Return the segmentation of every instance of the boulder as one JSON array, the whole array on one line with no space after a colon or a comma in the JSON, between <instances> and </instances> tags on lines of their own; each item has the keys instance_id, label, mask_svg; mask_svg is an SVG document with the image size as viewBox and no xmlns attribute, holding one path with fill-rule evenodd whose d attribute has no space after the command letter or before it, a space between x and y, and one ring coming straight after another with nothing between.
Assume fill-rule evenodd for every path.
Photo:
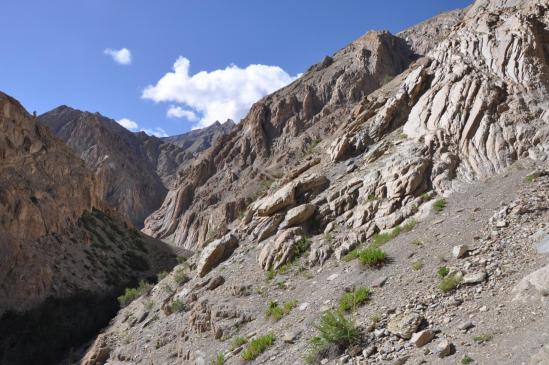
<instances>
[{"instance_id":1,"label":"boulder","mask_svg":"<svg viewBox=\"0 0 549 365\"><path fill-rule=\"evenodd\" d=\"M204 276L220 263L230 257L231 255L238 246L238 241L236 237L229 233L223 237L208 244L201 254L197 264L197 274L200 278Z\"/></svg>"},{"instance_id":2,"label":"boulder","mask_svg":"<svg viewBox=\"0 0 549 365\"><path fill-rule=\"evenodd\" d=\"M295 184L290 183L284 186L273 194L264 198L260 200L254 204L254 210L256 210L259 215L264 216L269 216L283 209L295 204Z\"/></svg>"},{"instance_id":3,"label":"boulder","mask_svg":"<svg viewBox=\"0 0 549 365\"><path fill-rule=\"evenodd\" d=\"M301 228L297 227L281 231L264 246L259 255L258 260L260 267L266 271L273 269L277 269L294 258L296 245L302 238L302 232Z\"/></svg>"},{"instance_id":4,"label":"boulder","mask_svg":"<svg viewBox=\"0 0 549 365\"><path fill-rule=\"evenodd\" d=\"M464 284L478 284L486 280L487 275L486 272L482 271L483 272L471 273L465 274L462 280L463 285Z\"/></svg>"},{"instance_id":5,"label":"boulder","mask_svg":"<svg viewBox=\"0 0 549 365\"><path fill-rule=\"evenodd\" d=\"M328 150L328 153L330 156L331 161L336 162L344 160L350 148L349 140L348 140L347 136L342 136L333 141Z\"/></svg>"},{"instance_id":6,"label":"boulder","mask_svg":"<svg viewBox=\"0 0 549 365\"><path fill-rule=\"evenodd\" d=\"M454 258L462 258L466 255L469 250L469 247L466 245L456 245L458 246L454 246L452 252Z\"/></svg>"},{"instance_id":7,"label":"boulder","mask_svg":"<svg viewBox=\"0 0 549 365\"><path fill-rule=\"evenodd\" d=\"M285 219L280 228L292 227L293 226L299 225L307 221L314 213L316 209L316 206L309 204L304 204L291 209L286 213Z\"/></svg>"},{"instance_id":8,"label":"boulder","mask_svg":"<svg viewBox=\"0 0 549 365\"><path fill-rule=\"evenodd\" d=\"M549 264L540 269L531 273L525 277L513 288L512 292L515 296L513 300L526 300L530 299L543 298L549 295Z\"/></svg>"},{"instance_id":9,"label":"boulder","mask_svg":"<svg viewBox=\"0 0 549 365\"><path fill-rule=\"evenodd\" d=\"M451 355L454 350L454 347L452 343L447 340L442 340L442 341L438 343L435 349L435 353L436 353L438 357L442 358Z\"/></svg>"},{"instance_id":10,"label":"boulder","mask_svg":"<svg viewBox=\"0 0 549 365\"><path fill-rule=\"evenodd\" d=\"M413 334L410 340L410 342L414 344L417 347L421 347L429 343L434 338L434 334L433 331L427 329Z\"/></svg>"},{"instance_id":11,"label":"boulder","mask_svg":"<svg viewBox=\"0 0 549 365\"><path fill-rule=\"evenodd\" d=\"M394 317L389 321L387 325L387 329L393 334L402 338L406 339L410 339L417 330L423 321L423 317L419 314L414 312L409 312L398 315Z\"/></svg>"},{"instance_id":12,"label":"boulder","mask_svg":"<svg viewBox=\"0 0 549 365\"><path fill-rule=\"evenodd\" d=\"M253 232L254 236L256 237L258 242L260 242L273 235L284 218L284 214L276 214L271 217L263 218L255 228Z\"/></svg>"}]
</instances>

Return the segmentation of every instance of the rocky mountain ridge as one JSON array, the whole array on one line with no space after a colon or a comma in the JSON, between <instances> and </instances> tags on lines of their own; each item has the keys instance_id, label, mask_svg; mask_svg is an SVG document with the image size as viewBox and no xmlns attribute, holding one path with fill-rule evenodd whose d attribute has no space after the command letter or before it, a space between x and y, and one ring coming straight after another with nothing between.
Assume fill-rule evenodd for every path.
<instances>
[{"instance_id":1,"label":"rocky mountain ridge","mask_svg":"<svg viewBox=\"0 0 549 365\"><path fill-rule=\"evenodd\" d=\"M39 116L38 121L48 127L55 135L63 140L80 156L99 179L103 187L101 197L121 213L127 215L136 226L141 227L146 217L160 206L167 192L172 186L178 172L191 162L197 153L209 148L212 143L232 128L231 123L215 124L208 128L165 139L150 136L143 132L134 133L127 130L113 120L96 113L83 112L66 106L61 106Z\"/></svg>"},{"instance_id":2,"label":"rocky mountain ridge","mask_svg":"<svg viewBox=\"0 0 549 365\"><path fill-rule=\"evenodd\" d=\"M65 144L56 138L15 100L6 94L0 93L0 210L0 325L3 329L0 339L0 363L5 364L50 364L60 360L70 348L79 346L109 321L118 308L116 297L128 286L134 285L138 280L153 277L160 271L172 268L176 262L174 250L159 241L143 235L121 216L112 210L101 199L102 183Z\"/></svg>"}]
</instances>

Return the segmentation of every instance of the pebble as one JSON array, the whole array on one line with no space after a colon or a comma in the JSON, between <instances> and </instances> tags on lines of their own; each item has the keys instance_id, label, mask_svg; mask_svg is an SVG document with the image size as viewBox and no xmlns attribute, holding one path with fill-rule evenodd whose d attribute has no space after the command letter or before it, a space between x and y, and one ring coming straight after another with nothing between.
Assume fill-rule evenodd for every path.
<instances>
[{"instance_id":1,"label":"pebble","mask_svg":"<svg viewBox=\"0 0 549 365\"><path fill-rule=\"evenodd\" d=\"M466 245L456 245L458 246L454 246L452 252L454 258L461 258L465 256L469 250L469 247Z\"/></svg>"}]
</instances>

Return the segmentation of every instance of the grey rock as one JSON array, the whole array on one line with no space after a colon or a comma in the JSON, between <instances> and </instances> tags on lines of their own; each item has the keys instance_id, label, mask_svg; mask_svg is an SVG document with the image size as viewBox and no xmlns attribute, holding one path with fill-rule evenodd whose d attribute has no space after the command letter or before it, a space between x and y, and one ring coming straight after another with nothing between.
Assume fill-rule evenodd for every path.
<instances>
[{"instance_id":1,"label":"grey rock","mask_svg":"<svg viewBox=\"0 0 549 365\"><path fill-rule=\"evenodd\" d=\"M469 273L464 275L462 281L463 284L478 284L483 282L486 280L487 276L486 272L482 271L482 272L473 273Z\"/></svg>"},{"instance_id":2,"label":"grey rock","mask_svg":"<svg viewBox=\"0 0 549 365\"><path fill-rule=\"evenodd\" d=\"M423 317L419 314L415 312L410 312L397 315L388 322L387 327L388 331L395 335L405 339L410 339L414 333L419 327L423 320Z\"/></svg>"}]
</instances>

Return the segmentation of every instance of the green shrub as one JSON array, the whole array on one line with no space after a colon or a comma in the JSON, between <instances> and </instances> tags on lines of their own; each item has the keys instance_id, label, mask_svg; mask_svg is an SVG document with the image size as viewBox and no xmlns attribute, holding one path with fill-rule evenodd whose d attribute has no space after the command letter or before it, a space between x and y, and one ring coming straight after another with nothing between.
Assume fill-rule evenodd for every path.
<instances>
[{"instance_id":1,"label":"green shrub","mask_svg":"<svg viewBox=\"0 0 549 365\"><path fill-rule=\"evenodd\" d=\"M265 276L267 281L271 281L276 276L276 272L274 270L270 270L266 272Z\"/></svg>"},{"instance_id":2,"label":"green shrub","mask_svg":"<svg viewBox=\"0 0 549 365\"><path fill-rule=\"evenodd\" d=\"M147 299L149 300L144 300L143 303L144 308L149 311L152 310L155 304L155 301L151 299Z\"/></svg>"},{"instance_id":3,"label":"green shrub","mask_svg":"<svg viewBox=\"0 0 549 365\"><path fill-rule=\"evenodd\" d=\"M218 353L215 358L211 360L210 364L213 365L223 365L225 362L225 358L223 353Z\"/></svg>"},{"instance_id":4,"label":"green shrub","mask_svg":"<svg viewBox=\"0 0 549 365\"><path fill-rule=\"evenodd\" d=\"M186 309L186 306L184 302L179 299L176 299L169 305L169 309L170 313L182 312L183 311Z\"/></svg>"},{"instance_id":5,"label":"green shrub","mask_svg":"<svg viewBox=\"0 0 549 365\"><path fill-rule=\"evenodd\" d=\"M412 263L412 268L414 271L418 271L422 269L424 266L424 264L422 260L417 260Z\"/></svg>"},{"instance_id":6,"label":"green shrub","mask_svg":"<svg viewBox=\"0 0 549 365\"><path fill-rule=\"evenodd\" d=\"M230 348L230 352L231 351L239 347L248 342L247 338L243 336L237 336L233 338Z\"/></svg>"},{"instance_id":7,"label":"green shrub","mask_svg":"<svg viewBox=\"0 0 549 365\"><path fill-rule=\"evenodd\" d=\"M186 275L185 270L180 268L175 273L174 278L175 282L179 285L182 285L190 280L188 276Z\"/></svg>"},{"instance_id":8,"label":"green shrub","mask_svg":"<svg viewBox=\"0 0 549 365\"><path fill-rule=\"evenodd\" d=\"M433 209L438 213L443 211L446 206L446 202L445 199L437 199L433 204Z\"/></svg>"},{"instance_id":9,"label":"green shrub","mask_svg":"<svg viewBox=\"0 0 549 365\"><path fill-rule=\"evenodd\" d=\"M369 300L371 292L369 288L364 287L353 290L355 291L348 293L344 293L341 297L339 301L339 306L340 310L345 311L355 311L357 307L361 305L368 300Z\"/></svg>"},{"instance_id":10,"label":"green shrub","mask_svg":"<svg viewBox=\"0 0 549 365\"><path fill-rule=\"evenodd\" d=\"M455 275L446 275L442 280L439 285L439 289L445 293L449 292L453 290L458 286L461 281L462 280Z\"/></svg>"},{"instance_id":11,"label":"green shrub","mask_svg":"<svg viewBox=\"0 0 549 365\"><path fill-rule=\"evenodd\" d=\"M480 335L473 337L473 340L479 344L482 344L487 342L493 339L493 335L489 334L482 334L484 335Z\"/></svg>"},{"instance_id":12,"label":"green shrub","mask_svg":"<svg viewBox=\"0 0 549 365\"><path fill-rule=\"evenodd\" d=\"M414 219L410 219L407 223L402 226L403 230L406 232L408 232L414 229L417 224L417 221Z\"/></svg>"},{"instance_id":13,"label":"green shrub","mask_svg":"<svg viewBox=\"0 0 549 365\"><path fill-rule=\"evenodd\" d=\"M461 363L462 364L466 364L464 365L471 364L474 360L472 358L467 355L466 355L462 358Z\"/></svg>"},{"instance_id":14,"label":"green shrub","mask_svg":"<svg viewBox=\"0 0 549 365\"><path fill-rule=\"evenodd\" d=\"M300 241L299 240L294 248L294 258L298 258L306 252L309 248L311 243L309 238L307 237L303 237Z\"/></svg>"},{"instance_id":15,"label":"green shrub","mask_svg":"<svg viewBox=\"0 0 549 365\"><path fill-rule=\"evenodd\" d=\"M177 256L177 262L180 264L186 263L187 262L187 258L184 256Z\"/></svg>"},{"instance_id":16,"label":"green shrub","mask_svg":"<svg viewBox=\"0 0 549 365\"><path fill-rule=\"evenodd\" d=\"M122 307L126 306L139 297L146 293L152 286L141 279L137 288L126 288L124 294L119 296L117 299Z\"/></svg>"},{"instance_id":17,"label":"green shrub","mask_svg":"<svg viewBox=\"0 0 549 365\"><path fill-rule=\"evenodd\" d=\"M378 248L374 247L370 247L358 252L358 256L359 262L363 265L371 267L379 267L386 263L388 259L386 253Z\"/></svg>"},{"instance_id":18,"label":"green shrub","mask_svg":"<svg viewBox=\"0 0 549 365\"><path fill-rule=\"evenodd\" d=\"M265 335L255 338L251 340L246 348L242 351L241 356L244 360L249 361L255 359L269 347L274 343L275 337L273 333L269 333Z\"/></svg>"},{"instance_id":19,"label":"green shrub","mask_svg":"<svg viewBox=\"0 0 549 365\"><path fill-rule=\"evenodd\" d=\"M399 236L402 231L402 229L399 225L392 230L388 232L375 234L372 238L373 245L378 247L390 241L398 236Z\"/></svg>"},{"instance_id":20,"label":"green shrub","mask_svg":"<svg viewBox=\"0 0 549 365\"><path fill-rule=\"evenodd\" d=\"M297 300L293 300L283 304L282 306L279 306L277 302L275 301L270 302L266 311L266 317L271 318L275 321L279 320L285 315L289 314L293 308L297 305Z\"/></svg>"},{"instance_id":21,"label":"green shrub","mask_svg":"<svg viewBox=\"0 0 549 365\"><path fill-rule=\"evenodd\" d=\"M359 337L359 331L352 321L348 319L340 312L328 311L321 316L319 325L315 328L319 331L319 335L311 339L308 353L306 356L307 362L312 362L319 354L332 345L334 345L340 348L346 348Z\"/></svg>"},{"instance_id":22,"label":"green shrub","mask_svg":"<svg viewBox=\"0 0 549 365\"><path fill-rule=\"evenodd\" d=\"M531 174L527 176L526 175L525 180L526 182L530 182L530 183L535 181L536 177L534 174Z\"/></svg>"},{"instance_id":23,"label":"green shrub","mask_svg":"<svg viewBox=\"0 0 549 365\"><path fill-rule=\"evenodd\" d=\"M440 267L439 267L437 271L437 275L442 279L448 275L449 271L448 267L444 266Z\"/></svg>"},{"instance_id":24,"label":"green shrub","mask_svg":"<svg viewBox=\"0 0 549 365\"><path fill-rule=\"evenodd\" d=\"M431 200L432 198L430 194L426 192L424 193L420 195L422 196L420 196L423 202L426 202Z\"/></svg>"},{"instance_id":25,"label":"green shrub","mask_svg":"<svg viewBox=\"0 0 549 365\"><path fill-rule=\"evenodd\" d=\"M164 279L168 274L168 273L169 272L163 271L157 274L157 280L158 282Z\"/></svg>"}]
</instances>

